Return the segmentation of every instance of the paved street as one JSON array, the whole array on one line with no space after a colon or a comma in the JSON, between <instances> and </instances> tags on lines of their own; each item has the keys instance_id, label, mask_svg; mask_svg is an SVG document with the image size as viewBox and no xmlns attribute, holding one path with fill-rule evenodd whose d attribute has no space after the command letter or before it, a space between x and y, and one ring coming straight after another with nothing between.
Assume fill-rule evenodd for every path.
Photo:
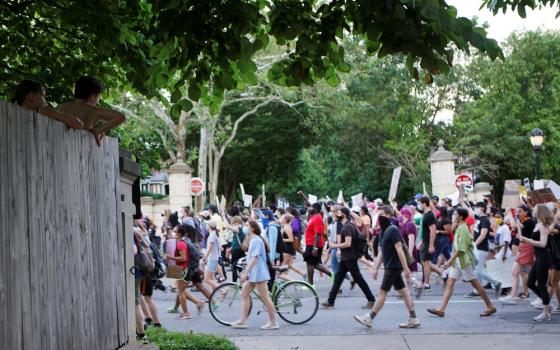
<instances>
[{"instance_id":1,"label":"paved street","mask_svg":"<svg viewBox=\"0 0 560 350\"><path fill-rule=\"evenodd\" d=\"M431 316L426 312L426 308L438 306L443 292L443 284L433 285L433 291L415 302L418 317L422 324L420 329L404 330L398 329L398 323L406 320L408 316L403 302L397 298L396 293L392 291L384 308L375 321L373 329L366 329L353 320L352 315L365 313L361 308L366 301L358 287L353 291L349 291L349 285L345 282L342 294L338 296L335 308L331 310L320 309L314 319L304 325L296 326L288 324L280 320L280 329L276 331L261 331L258 327L266 322L266 317L262 312L259 316L253 311L249 319L250 329L238 330L218 324L206 309L202 315L197 316L193 305L191 309L191 320L177 320L177 314L167 314L164 309L173 305L175 294L171 293L165 296L159 290L154 297L159 307L162 323L166 328L178 331L190 331L210 333L225 336L234 340L241 349L309 349L312 343L314 348L331 349L336 344L344 346L350 338L352 344L367 344L371 339L370 335L376 335L375 342L388 349L423 349L422 344L436 344L438 337L454 335L459 337L440 339L449 344L450 339L456 339L460 342L469 340L478 344L511 344L512 341L521 346L526 339L533 339L538 334L548 335L547 339L557 344L560 340L560 314L553 315L553 322L539 325L531 319L539 312L528 304L512 306L501 304L491 290L491 296L498 310L497 315L487 318L479 318L479 314L484 308L483 300L465 298L471 287L463 283L458 284L444 319ZM321 302L326 299L331 283L327 278L317 282ZM378 292L379 282L373 283L367 271L361 270L374 288L374 295ZM530 347L518 347L525 350ZM482 334L487 336L474 336ZM463 349L459 347L452 350Z\"/></svg>"}]
</instances>

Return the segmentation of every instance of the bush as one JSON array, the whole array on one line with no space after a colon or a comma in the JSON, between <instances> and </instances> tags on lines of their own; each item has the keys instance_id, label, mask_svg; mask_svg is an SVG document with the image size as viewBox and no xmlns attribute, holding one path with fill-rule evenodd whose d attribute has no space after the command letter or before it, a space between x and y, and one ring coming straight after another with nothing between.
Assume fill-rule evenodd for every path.
<instances>
[{"instance_id":1,"label":"bush","mask_svg":"<svg viewBox=\"0 0 560 350\"><path fill-rule=\"evenodd\" d=\"M156 200L163 199L167 197L167 195L157 194L159 193L154 193L146 191L141 191L141 197L151 197Z\"/></svg>"},{"instance_id":2,"label":"bush","mask_svg":"<svg viewBox=\"0 0 560 350\"><path fill-rule=\"evenodd\" d=\"M177 332L171 332L161 328L148 328L146 331L149 340L159 347L160 350L236 350L237 348L233 343L224 337L220 337L211 335L191 332L187 333Z\"/></svg>"}]
</instances>

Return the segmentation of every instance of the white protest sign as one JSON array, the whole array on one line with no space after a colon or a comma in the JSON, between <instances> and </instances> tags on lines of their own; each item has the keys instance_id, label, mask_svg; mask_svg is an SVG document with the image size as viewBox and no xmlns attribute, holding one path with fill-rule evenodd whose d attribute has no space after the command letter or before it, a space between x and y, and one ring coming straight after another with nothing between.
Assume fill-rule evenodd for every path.
<instances>
[{"instance_id":1,"label":"white protest sign","mask_svg":"<svg viewBox=\"0 0 560 350\"><path fill-rule=\"evenodd\" d=\"M545 187L544 180L534 180L534 190L544 189Z\"/></svg>"},{"instance_id":2,"label":"white protest sign","mask_svg":"<svg viewBox=\"0 0 560 350\"><path fill-rule=\"evenodd\" d=\"M550 180L547 185L547 188L551 189L551 190L556 198L559 199L560 199L560 186L555 182L551 180Z\"/></svg>"},{"instance_id":3,"label":"white protest sign","mask_svg":"<svg viewBox=\"0 0 560 350\"><path fill-rule=\"evenodd\" d=\"M309 194L308 196L308 200L310 204L313 204L317 202L318 201L318 197L314 195Z\"/></svg>"},{"instance_id":4,"label":"white protest sign","mask_svg":"<svg viewBox=\"0 0 560 350\"><path fill-rule=\"evenodd\" d=\"M215 199L215 203L218 207L220 205L220 201L218 196L216 194Z\"/></svg>"},{"instance_id":5,"label":"white protest sign","mask_svg":"<svg viewBox=\"0 0 560 350\"><path fill-rule=\"evenodd\" d=\"M393 170L393 173L391 183L388 200L391 202L395 199L397 193L398 185L400 178L402 167L398 167Z\"/></svg>"},{"instance_id":6,"label":"white protest sign","mask_svg":"<svg viewBox=\"0 0 560 350\"><path fill-rule=\"evenodd\" d=\"M361 193L358 194L351 197L353 206L357 206L362 207L364 203L363 202L363 194Z\"/></svg>"},{"instance_id":7,"label":"white protest sign","mask_svg":"<svg viewBox=\"0 0 560 350\"><path fill-rule=\"evenodd\" d=\"M262 200L261 202L263 207L266 207L266 199L265 190L265 186L263 183L262 188Z\"/></svg>"},{"instance_id":8,"label":"white protest sign","mask_svg":"<svg viewBox=\"0 0 560 350\"><path fill-rule=\"evenodd\" d=\"M224 195L222 195L220 201L220 209L224 210L225 208L226 210L226 199Z\"/></svg>"},{"instance_id":9,"label":"white protest sign","mask_svg":"<svg viewBox=\"0 0 560 350\"><path fill-rule=\"evenodd\" d=\"M339 204L343 204L344 200L342 191L339 191L339 194L337 199L337 203Z\"/></svg>"},{"instance_id":10,"label":"white protest sign","mask_svg":"<svg viewBox=\"0 0 560 350\"><path fill-rule=\"evenodd\" d=\"M243 199L244 205L245 207L250 208L252 205L253 197L250 195L245 195Z\"/></svg>"},{"instance_id":11,"label":"white protest sign","mask_svg":"<svg viewBox=\"0 0 560 350\"><path fill-rule=\"evenodd\" d=\"M512 287L512 270L514 259L512 258L508 258L504 261L501 259L494 259L486 261L487 270L490 275L499 282L500 282L503 288L508 288Z\"/></svg>"},{"instance_id":12,"label":"white protest sign","mask_svg":"<svg viewBox=\"0 0 560 350\"><path fill-rule=\"evenodd\" d=\"M240 183L241 194L243 199L244 199L246 194L244 189L244 185Z\"/></svg>"}]
</instances>

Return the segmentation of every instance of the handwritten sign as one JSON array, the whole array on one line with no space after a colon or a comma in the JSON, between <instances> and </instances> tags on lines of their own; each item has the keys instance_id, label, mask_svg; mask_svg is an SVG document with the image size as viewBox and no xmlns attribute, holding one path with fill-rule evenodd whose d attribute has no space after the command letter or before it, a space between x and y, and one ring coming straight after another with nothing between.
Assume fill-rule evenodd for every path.
<instances>
[{"instance_id":1,"label":"handwritten sign","mask_svg":"<svg viewBox=\"0 0 560 350\"><path fill-rule=\"evenodd\" d=\"M393 170L393 173L391 183L388 200L391 202L396 198L397 191L401 173L402 169L402 167L398 167Z\"/></svg>"},{"instance_id":2,"label":"handwritten sign","mask_svg":"<svg viewBox=\"0 0 560 350\"><path fill-rule=\"evenodd\" d=\"M520 188L525 188L521 184L521 180L516 179L514 180L506 180L504 186L504 191L502 199L502 203L501 205L503 209L510 208L517 208L520 204Z\"/></svg>"}]
</instances>

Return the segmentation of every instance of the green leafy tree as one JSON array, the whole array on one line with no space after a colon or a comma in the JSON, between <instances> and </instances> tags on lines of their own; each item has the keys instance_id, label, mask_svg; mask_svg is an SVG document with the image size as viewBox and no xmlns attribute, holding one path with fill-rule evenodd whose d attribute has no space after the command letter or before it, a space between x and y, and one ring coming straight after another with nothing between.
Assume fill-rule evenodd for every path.
<instances>
[{"instance_id":1,"label":"green leafy tree","mask_svg":"<svg viewBox=\"0 0 560 350\"><path fill-rule=\"evenodd\" d=\"M472 79L474 88L466 102L460 106L454 119L452 144L457 154L461 156L461 166L476 173L479 178L495 183L500 192L505 179L534 177L534 159L532 147L529 141L529 132L536 127L543 129L546 137L543 147L543 177L557 179L560 175L560 134L557 128L560 110L560 65L557 60L560 54L560 36L556 33L529 32L520 36L512 35L504 45L506 56L505 61L492 64L487 60L481 57L475 60L468 68L469 79Z\"/></svg>"}]
</instances>

